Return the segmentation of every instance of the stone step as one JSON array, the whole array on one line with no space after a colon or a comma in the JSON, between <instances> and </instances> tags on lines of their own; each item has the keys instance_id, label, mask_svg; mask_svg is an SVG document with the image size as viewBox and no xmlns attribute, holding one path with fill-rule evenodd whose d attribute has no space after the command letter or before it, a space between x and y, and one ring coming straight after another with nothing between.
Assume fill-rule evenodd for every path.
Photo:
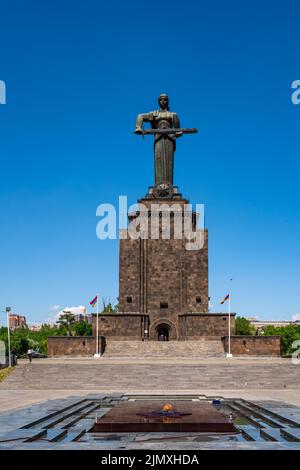
<instances>
[{"instance_id":1,"label":"stone step","mask_svg":"<svg viewBox=\"0 0 300 470\"><path fill-rule=\"evenodd\" d=\"M128 341L114 341L108 339L104 356L107 357L205 357L224 356L224 348L221 339L208 340L188 341L136 341L132 340Z\"/></svg>"},{"instance_id":2,"label":"stone step","mask_svg":"<svg viewBox=\"0 0 300 470\"><path fill-rule=\"evenodd\" d=\"M279 363L253 363L239 363L227 360L223 357L198 363L196 358L194 364L191 357L182 361L171 358L161 360L158 356L145 361L132 358L126 359L116 359L112 358L105 361L105 357L98 359L91 358L81 363L74 363L61 359L61 363L56 363L49 359L44 359L30 364L21 362L0 385L0 390L66 390L94 390L117 391L138 390L153 391L162 390L168 392L175 390L179 391L194 390L198 391L218 389L237 390L262 389L283 389L284 384L289 384L289 389L299 390L299 378L295 371L295 366L288 360Z\"/></svg>"}]
</instances>

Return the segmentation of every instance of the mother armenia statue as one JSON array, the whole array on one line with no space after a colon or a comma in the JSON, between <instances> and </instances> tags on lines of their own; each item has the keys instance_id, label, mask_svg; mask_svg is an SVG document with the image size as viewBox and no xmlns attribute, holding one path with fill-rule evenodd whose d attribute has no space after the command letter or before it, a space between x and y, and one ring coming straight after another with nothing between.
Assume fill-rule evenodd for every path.
<instances>
[{"instance_id":1,"label":"mother armenia statue","mask_svg":"<svg viewBox=\"0 0 300 470\"><path fill-rule=\"evenodd\" d=\"M181 129L178 116L175 112L170 112L169 107L169 97L165 94L161 94L158 98L159 110L154 111L147 113L138 115L136 121L136 127L134 133L143 135L148 134L154 134L154 156L155 178L155 186L163 185L164 184L173 187L174 160L174 153L176 149L176 138L180 137L185 133L196 133L198 129ZM144 129L142 124L150 122L151 129Z\"/></svg>"}]
</instances>

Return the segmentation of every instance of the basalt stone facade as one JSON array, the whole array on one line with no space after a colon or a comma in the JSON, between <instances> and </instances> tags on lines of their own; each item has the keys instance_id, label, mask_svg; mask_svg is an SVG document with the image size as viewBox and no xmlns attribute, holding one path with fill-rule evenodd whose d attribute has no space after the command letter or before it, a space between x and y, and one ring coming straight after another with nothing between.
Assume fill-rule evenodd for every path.
<instances>
[{"instance_id":1,"label":"basalt stone facade","mask_svg":"<svg viewBox=\"0 0 300 470\"><path fill-rule=\"evenodd\" d=\"M142 334L142 339L157 339L160 331L165 333L166 339L184 339L185 333L180 323L180 316L187 313L195 313L194 319L199 318L199 324L194 320L195 337L203 335L203 320L199 314L208 314L208 231L197 227L197 214L191 211L188 205L188 201L177 194L174 198L167 200L148 197L139 201L139 211L129 214L129 222L136 225L139 232L144 234L133 240L128 231L122 232L119 249L119 309L122 314L140 314L146 317L145 329ZM218 335L225 334L224 325L221 320ZM123 330L123 337L127 337L127 330ZM210 331L210 335L214 335L214 331Z\"/></svg>"},{"instance_id":2,"label":"basalt stone facade","mask_svg":"<svg viewBox=\"0 0 300 470\"><path fill-rule=\"evenodd\" d=\"M99 336L105 336L108 340L158 340L159 326L162 325L168 329L168 340L200 340L209 338L214 339L218 338L220 339L228 334L228 315L224 314L194 313L183 314L171 319L167 315L162 316L151 322L150 315L144 315L132 313L128 314L120 313L116 314L112 313L104 313L98 315L99 323ZM231 314L231 333L235 334L235 314ZM97 317L94 313L93 318L93 334L96 335L96 323Z\"/></svg>"},{"instance_id":3,"label":"basalt stone facade","mask_svg":"<svg viewBox=\"0 0 300 470\"><path fill-rule=\"evenodd\" d=\"M193 237L196 232L199 240L199 249L187 249L188 242L184 229L184 207L189 201L181 199L173 201L151 200L144 199L139 202L147 211L129 214L129 221L133 223L135 218L140 217L146 223L142 228L147 230L147 237L134 240L128 236L128 231L122 232L122 236L127 238L120 239L119 254L119 310L126 313L137 312L150 315L152 321L166 314L171 319L184 312L204 313L208 311L208 234L206 230L196 229L196 213L191 214ZM169 223L171 232L165 234L167 238L163 239L162 231ZM152 229L157 226L157 239L153 236ZM192 248L196 247L196 242L190 244Z\"/></svg>"},{"instance_id":4,"label":"basalt stone facade","mask_svg":"<svg viewBox=\"0 0 300 470\"><path fill-rule=\"evenodd\" d=\"M108 339L119 340L138 340L143 338L144 332L148 327L149 321L147 316L133 313L132 314L122 313L117 314L113 313L104 313L98 315L99 323L99 336L104 336ZM93 335L96 335L96 325L97 315L93 314Z\"/></svg>"},{"instance_id":5,"label":"basalt stone facade","mask_svg":"<svg viewBox=\"0 0 300 470\"><path fill-rule=\"evenodd\" d=\"M217 313L211 314L199 314L187 313L179 316L179 329L181 334L179 339L193 340L202 339L205 337L218 337L220 338L227 335L229 330L228 320L229 322L228 314ZM235 335L235 315L233 312L230 317L230 328L231 334Z\"/></svg>"},{"instance_id":6,"label":"basalt stone facade","mask_svg":"<svg viewBox=\"0 0 300 470\"><path fill-rule=\"evenodd\" d=\"M242 355L267 356L281 356L280 340L280 336L248 336L244 335L242 336L231 336L231 353L238 356ZM225 352L228 350L228 337L223 338Z\"/></svg>"},{"instance_id":7,"label":"basalt stone facade","mask_svg":"<svg viewBox=\"0 0 300 470\"><path fill-rule=\"evenodd\" d=\"M99 314L99 334L114 340L159 340L163 335L166 340L198 340L208 337L220 338L228 334L228 314L208 314L208 231L197 227L197 214L191 211L187 201L178 193L171 199L159 199L151 198L151 187L148 196L139 201L139 211L128 214L129 222L135 226L140 235L134 238L129 234L130 229L121 233L119 249L119 314ZM235 315L231 314L231 333L235 333ZM96 316L94 315L93 332L96 333Z\"/></svg>"},{"instance_id":8,"label":"basalt stone facade","mask_svg":"<svg viewBox=\"0 0 300 470\"><path fill-rule=\"evenodd\" d=\"M95 354L95 348L96 344L95 341L95 337L89 336L54 336L52 337L48 337L48 356L52 357L55 356L73 355L88 356Z\"/></svg>"}]
</instances>

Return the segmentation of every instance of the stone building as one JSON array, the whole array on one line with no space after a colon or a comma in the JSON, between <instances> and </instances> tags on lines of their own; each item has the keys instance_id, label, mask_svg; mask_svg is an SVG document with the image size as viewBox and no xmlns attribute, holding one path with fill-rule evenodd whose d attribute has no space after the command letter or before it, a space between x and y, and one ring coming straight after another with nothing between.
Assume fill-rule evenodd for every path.
<instances>
[{"instance_id":1,"label":"stone building","mask_svg":"<svg viewBox=\"0 0 300 470\"><path fill-rule=\"evenodd\" d=\"M171 198L155 197L151 186L146 197L138 201L138 211L128 214L129 225L136 223L139 236L132 239L130 228L120 234L119 249L119 313L99 314L99 334L115 340L191 340L203 339L203 337L221 337L228 334L228 314L208 313L208 233L207 229L197 227L198 214L190 210L189 200L183 198L175 187ZM235 331L234 313L231 317L231 333ZM94 333L96 329L96 318L94 314ZM163 239L164 229L166 234Z\"/></svg>"}]
</instances>

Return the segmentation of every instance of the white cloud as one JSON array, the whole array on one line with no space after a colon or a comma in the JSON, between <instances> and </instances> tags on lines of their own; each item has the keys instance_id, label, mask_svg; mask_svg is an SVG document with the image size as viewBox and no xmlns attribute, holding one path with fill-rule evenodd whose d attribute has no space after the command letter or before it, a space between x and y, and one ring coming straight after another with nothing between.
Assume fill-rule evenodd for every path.
<instances>
[{"instance_id":1,"label":"white cloud","mask_svg":"<svg viewBox=\"0 0 300 470\"><path fill-rule=\"evenodd\" d=\"M296 313L298 314L294 314L292 317L293 321L300 321L300 313Z\"/></svg>"},{"instance_id":2,"label":"white cloud","mask_svg":"<svg viewBox=\"0 0 300 470\"><path fill-rule=\"evenodd\" d=\"M74 314L74 315L79 314L84 314L85 310L86 307L81 305L79 306L75 306L69 307L67 306L58 311L56 311L61 307L56 305L55 305L49 310L52 310L53 314L48 318L48 323L55 323L59 320L60 316L64 314L66 312ZM57 308L53 307L58 307L58 309Z\"/></svg>"},{"instance_id":3,"label":"white cloud","mask_svg":"<svg viewBox=\"0 0 300 470\"><path fill-rule=\"evenodd\" d=\"M52 311L56 311L60 309L60 306L55 304L56 305L51 306L50 309Z\"/></svg>"},{"instance_id":4,"label":"white cloud","mask_svg":"<svg viewBox=\"0 0 300 470\"><path fill-rule=\"evenodd\" d=\"M85 306L84 306L80 305L82 306L77 306L67 307L63 308L63 309L56 313L55 317L57 318L55 319L59 319L60 316L67 312L70 313L75 314L73 315L80 314L84 314L85 310Z\"/></svg>"}]
</instances>

